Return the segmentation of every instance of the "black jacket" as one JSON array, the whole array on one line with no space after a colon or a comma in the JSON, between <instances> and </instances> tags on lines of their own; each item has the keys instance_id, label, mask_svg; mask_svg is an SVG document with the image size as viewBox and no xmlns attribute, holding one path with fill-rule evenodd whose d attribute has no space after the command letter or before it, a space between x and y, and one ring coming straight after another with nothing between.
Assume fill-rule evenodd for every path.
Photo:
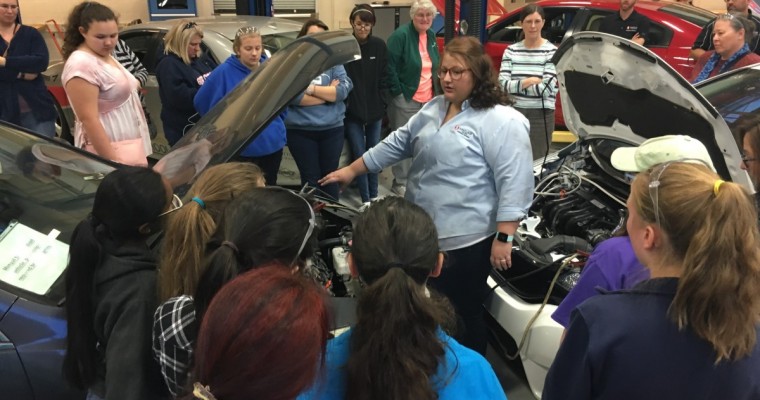
<instances>
[{"instance_id":1,"label":"black jacket","mask_svg":"<svg viewBox=\"0 0 760 400\"><path fill-rule=\"evenodd\" d=\"M381 91L386 83L387 55L387 47L384 41L371 35L366 43L360 45L362 59L344 65L346 71L354 86L347 99L346 118L364 123L370 123L383 118L385 111L385 105L381 97Z\"/></svg>"},{"instance_id":2,"label":"black jacket","mask_svg":"<svg viewBox=\"0 0 760 400\"><path fill-rule=\"evenodd\" d=\"M725 361L715 364L716 354L710 343L700 337L688 326L682 329L668 317L668 313L679 284L678 278L657 278L640 282L633 289L611 292L591 298L579 305L573 313L563 342L547 375L542 398L546 400L586 400L603 399L626 400L656 399L679 400L760 400L760 385L757 380L760 369L760 348L757 344L749 355L733 362ZM756 331L756 338L760 342L760 326Z\"/></svg>"},{"instance_id":3,"label":"black jacket","mask_svg":"<svg viewBox=\"0 0 760 400\"><path fill-rule=\"evenodd\" d=\"M44 39L36 29L25 25L21 25L15 35L9 48L4 40L0 40L0 55L3 55L7 50L5 67L0 67L0 119L16 124L20 124L20 113L19 96L23 97L35 117L39 121L49 121L55 119L56 114L52 98L46 87L41 73L47 69L49 60L49 55ZM22 73L36 73L37 77L30 81L19 79L17 74Z\"/></svg>"},{"instance_id":4,"label":"black jacket","mask_svg":"<svg viewBox=\"0 0 760 400\"><path fill-rule=\"evenodd\" d=\"M161 118L165 135L171 146L182 137L185 126L196 123L199 119L194 107L193 100L198 90L208 75L216 66L215 62L204 55L192 61L190 65L185 64L182 59L173 53L163 55L156 66L156 75L159 86L159 95L162 103Z\"/></svg>"},{"instance_id":5,"label":"black jacket","mask_svg":"<svg viewBox=\"0 0 760 400\"><path fill-rule=\"evenodd\" d=\"M98 348L102 362L98 375L98 379L91 389L106 400L123 399L145 400L166 398L166 392L158 365L152 357L152 329L153 315L157 307L156 288L156 264L155 257L144 243L134 243L114 249L107 249L102 263L95 272L93 284L94 327L98 343Z\"/></svg>"}]
</instances>

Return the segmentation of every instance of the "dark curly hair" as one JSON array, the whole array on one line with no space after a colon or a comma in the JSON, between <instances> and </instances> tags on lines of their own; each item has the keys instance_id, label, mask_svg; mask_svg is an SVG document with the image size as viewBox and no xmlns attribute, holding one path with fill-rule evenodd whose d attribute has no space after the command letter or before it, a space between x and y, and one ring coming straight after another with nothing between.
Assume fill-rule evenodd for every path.
<instances>
[{"instance_id":1,"label":"dark curly hair","mask_svg":"<svg viewBox=\"0 0 760 400\"><path fill-rule=\"evenodd\" d=\"M86 1L76 5L69 15L62 48L62 53L65 61L84 41L84 38L79 31L80 26L87 32L92 22L118 21L117 17L110 8L97 2L90 1Z\"/></svg>"},{"instance_id":2,"label":"dark curly hair","mask_svg":"<svg viewBox=\"0 0 760 400\"><path fill-rule=\"evenodd\" d=\"M467 65L473 75L474 87L470 97L470 105L475 109L485 109L493 107L497 105L511 105L513 102L507 93L503 90L499 84L489 56L486 54L482 45L476 38L469 36L459 36L445 45L444 54L457 57Z\"/></svg>"}]
</instances>

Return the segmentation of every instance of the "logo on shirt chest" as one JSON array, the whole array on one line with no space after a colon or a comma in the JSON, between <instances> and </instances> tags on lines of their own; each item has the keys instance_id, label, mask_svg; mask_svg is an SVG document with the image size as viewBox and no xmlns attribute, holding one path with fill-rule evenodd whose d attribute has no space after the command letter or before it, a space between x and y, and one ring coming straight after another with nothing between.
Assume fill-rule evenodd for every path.
<instances>
[{"instance_id":1,"label":"logo on shirt chest","mask_svg":"<svg viewBox=\"0 0 760 400\"><path fill-rule=\"evenodd\" d=\"M628 25L625 27L625 31L628 32L637 32L638 30L638 26L634 25Z\"/></svg>"},{"instance_id":2,"label":"logo on shirt chest","mask_svg":"<svg viewBox=\"0 0 760 400\"><path fill-rule=\"evenodd\" d=\"M327 73L322 73L322 74L314 78L312 82L311 83L318 86L324 86L328 85L331 81L330 77Z\"/></svg>"},{"instance_id":3,"label":"logo on shirt chest","mask_svg":"<svg viewBox=\"0 0 760 400\"><path fill-rule=\"evenodd\" d=\"M451 129L451 132L462 136L469 139L476 133L471 129L457 124L458 125L454 125Z\"/></svg>"}]
</instances>

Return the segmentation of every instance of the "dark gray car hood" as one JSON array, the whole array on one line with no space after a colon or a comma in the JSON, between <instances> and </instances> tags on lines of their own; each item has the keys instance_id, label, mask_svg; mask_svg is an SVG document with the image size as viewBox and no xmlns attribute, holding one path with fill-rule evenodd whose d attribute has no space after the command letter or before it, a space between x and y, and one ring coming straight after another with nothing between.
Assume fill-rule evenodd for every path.
<instances>
[{"instance_id":1,"label":"dark gray car hood","mask_svg":"<svg viewBox=\"0 0 760 400\"><path fill-rule=\"evenodd\" d=\"M582 32L574 35L560 45L553 60L556 65L564 117L568 129L582 139L615 139L637 145L650 138L670 134L688 135L699 140L707 147L717 171L723 177L752 188L746 172L740 169L740 151L727 124L713 106L687 81L655 54L641 46L616 36L595 32Z\"/></svg>"},{"instance_id":2,"label":"dark gray car hood","mask_svg":"<svg viewBox=\"0 0 760 400\"><path fill-rule=\"evenodd\" d=\"M332 31L302 37L280 50L253 72L217 104L156 164L155 169L169 179L178 194L183 195L185 186L203 170L213 165L227 162L235 156L262 131L264 127L307 87L314 77L331 68L361 58L358 43L350 33L339 31Z\"/></svg>"}]
</instances>

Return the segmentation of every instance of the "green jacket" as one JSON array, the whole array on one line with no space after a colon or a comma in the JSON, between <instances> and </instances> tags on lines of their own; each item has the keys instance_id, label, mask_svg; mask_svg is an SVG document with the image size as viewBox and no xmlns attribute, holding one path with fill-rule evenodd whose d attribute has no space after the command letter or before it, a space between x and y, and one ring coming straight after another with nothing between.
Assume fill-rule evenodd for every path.
<instances>
[{"instance_id":1,"label":"green jacket","mask_svg":"<svg viewBox=\"0 0 760 400\"><path fill-rule=\"evenodd\" d=\"M403 94L407 101L411 100L418 88L421 76L422 62L419 50L419 35L411 21L395 30L387 40L388 50L388 89L392 97ZM427 30L427 47L432 64L433 96L442 93L437 73L440 63L440 56L435 35L432 30Z\"/></svg>"}]
</instances>

